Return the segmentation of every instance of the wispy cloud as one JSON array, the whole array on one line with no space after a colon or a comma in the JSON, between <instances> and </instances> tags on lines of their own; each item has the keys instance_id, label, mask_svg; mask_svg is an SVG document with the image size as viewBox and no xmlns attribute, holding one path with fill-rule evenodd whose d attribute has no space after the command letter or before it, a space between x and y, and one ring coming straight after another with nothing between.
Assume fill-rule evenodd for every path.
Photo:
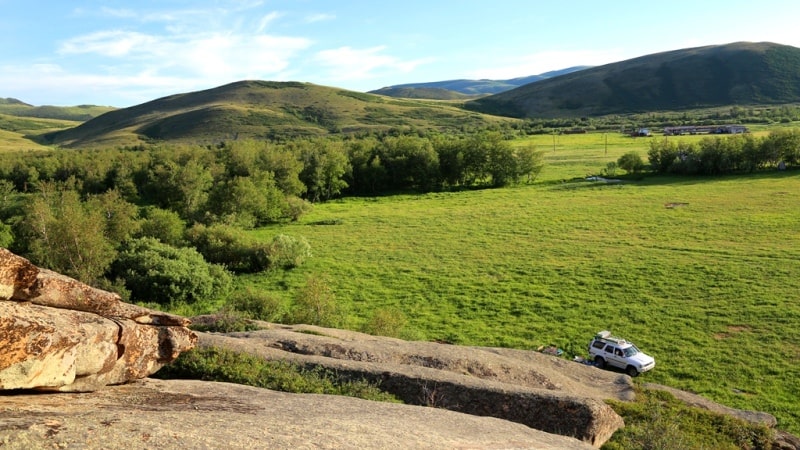
<instances>
[{"instance_id":1,"label":"wispy cloud","mask_svg":"<svg viewBox=\"0 0 800 450\"><path fill-rule=\"evenodd\" d=\"M386 46L379 46L363 49L355 49L348 46L320 51L315 55L315 60L328 70L328 79L333 81L352 80L362 80L377 77L380 73L389 71L407 73L412 71L420 65L431 62L431 59L404 60L385 54Z\"/></svg>"},{"instance_id":2,"label":"wispy cloud","mask_svg":"<svg viewBox=\"0 0 800 450\"><path fill-rule=\"evenodd\" d=\"M116 31L100 31L90 34L76 37L68 40L62 43L59 48L59 53L63 55L82 54L95 54L108 57L124 57L133 53L148 52L147 48L152 48L159 44L159 38L136 32Z\"/></svg>"},{"instance_id":3,"label":"wispy cloud","mask_svg":"<svg viewBox=\"0 0 800 450\"><path fill-rule=\"evenodd\" d=\"M316 14L310 15L305 18L305 22L310 23L311 23L334 20L336 16L331 14L319 13L321 14Z\"/></svg>"},{"instance_id":4,"label":"wispy cloud","mask_svg":"<svg viewBox=\"0 0 800 450\"><path fill-rule=\"evenodd\" d=\"M271 12L260 19L259 25L256 31L258 33L263 32L268 26L272 22L279 18L281 14L277 12Z\"/></svg>"}]
</instances>

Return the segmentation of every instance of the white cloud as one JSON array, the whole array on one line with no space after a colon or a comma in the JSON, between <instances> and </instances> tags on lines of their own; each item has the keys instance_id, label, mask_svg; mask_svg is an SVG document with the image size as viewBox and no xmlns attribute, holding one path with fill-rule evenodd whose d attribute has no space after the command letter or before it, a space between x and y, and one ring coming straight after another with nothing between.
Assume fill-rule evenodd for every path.
<instances>
[{"instance_id":1,"label":"white cloud","mask_svg":"<svg viewBox=\"0 0 800 450\"><path fill-rule=\"evenodd\" d=\"M118 9L106 7L105 6L101 8L101 12L105 15L112 17L121 18L135 18L139 16L134 10L128 9Z\"/></svg>"},{"instance_id":2,"label":"white cloud","mask_svg":"<svg viewBox=\"0 0 800 450\"><path fill-rule=\"evenodd\" d=\"M379 75L378 72L398 72L407 73L411 72L420 65L430 62L431 59L404 60L384 54L385 46L380 46L363 49L355 49L348 46L320 51L315 55L315 60L328 70L328 79L333 81L352 80L361 80L373 78Z\"/></svg>"},{"instance_id":3,"label":"white cloud","mask_svg":"<svg viewBox=\"0 0 800 450\"><path fill-rule=\"evenodd\" d=\"M312 23L326 21L333 20L337 17L336 16L331 14L326 14L322 13L320 14L316 14L305 17L305 21L308 23Z\"/></svg>"},{"instance_id":4,"label":"white cloud","mask_svg":"<svg viewBox=\"0 0 800 450\"><path fill-rule=\"evenodd\" d=\"M101 31L70 39L62 43L59 49L59 53L64 55L79 54L96 54L111 57L124 57L133 53L146 52L158 44L158 38L137 32L115 31Z\"/></svg>"},{"instance_id":5,"label":"white cloud","mask_svg":"<svg viewBox=\"0 0 800 450\"><path fill-rule=\"evenodd\" d=\"M282 15L277 12L271 12L260 19L259 25L256 31L258 33L262 33L267 27L270 23L274 21Z\"/></svg>"}]
</instances>

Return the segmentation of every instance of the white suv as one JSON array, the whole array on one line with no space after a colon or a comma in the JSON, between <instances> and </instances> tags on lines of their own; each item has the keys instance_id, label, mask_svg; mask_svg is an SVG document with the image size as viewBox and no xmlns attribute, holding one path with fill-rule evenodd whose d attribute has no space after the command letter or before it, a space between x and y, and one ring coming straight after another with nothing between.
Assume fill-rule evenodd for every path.
<instances>
[{"instance_id":1,"label":"white suv","mask_svg":"<svg viewBox=\"0 0 800 450\"><path fill-rule=\"evenodd\" d=\"M612 336L610 332L605 330L598 333L589 344L588 348L590 356L598 367L603 368L607 365L616 367L623 370L629 375L634 377L655 367L655 362L654 358L642 352L632 343L620 338Z\"/></svg>"}]
</instances>

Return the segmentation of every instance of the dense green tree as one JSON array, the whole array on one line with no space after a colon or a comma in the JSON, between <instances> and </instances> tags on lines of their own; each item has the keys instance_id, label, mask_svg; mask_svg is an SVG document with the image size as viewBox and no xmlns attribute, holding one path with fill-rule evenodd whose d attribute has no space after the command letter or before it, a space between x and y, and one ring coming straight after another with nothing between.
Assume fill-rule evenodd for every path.
<instances>
[{"instance_id":1,"label":"dense green tree","mask_svg":"<svg viewBox=\"0 0 800 450\"><path fill-rule=\"evenodd\" d=\"M300 148L300 157L304 168L299 176L306 187L306 193L309 199L314 202L331 199L340 194L348 186L344 176L351 171L350 163L344 143L340 141L318 139L307 143Z\"/></svg>"},{"instance_id":2,"label":"dense green tree","mask_svg":"<svg viewBox=\"0 0 800 450\"><path fill-rule=\"evenodd\" d=\"M518 182L520 172L517 164L518 160L509 141L505 140L500 133L494 132L480 134L480 142L483 149L487 156L486 163L486 170L491 179L491 185L495 187L501 187Z\"/></svg>"},{"instance_id":3,"label":"dense green tree","mask_svg":"<svg viewBox=\"0 0 800 450\"><path fill-rule=\"evenodd\" d=\"M93 283L103 275L116 256L115 245L106 235L106 219L102 211L81 202L77 191L61 188L55 183L40 183L40 193L31 198L24 221L22 237L26 240L28 255L33 262L39 265L75 278L86 283Z\"/></svg>"},{"instance_id":4,"label":"dense green tree","mask_svg":"<svg viewBox=\"0 0 800 450\"><path fill-rule=\"evenodd\" d=\"M435 138L433 144L439 159L439 168L442 181L447 186L454 187L464 185L466 181L465 176L466 164L465 159L467 140L462 138L454 138L450 136L440 136Z\"/></svg>"},{"instance_id":5,"label":"dense green tree","mask_svg":"<svg viewBox=\"0 0 800 450\"><path fill-rule=\"evenodd\" d=\"M624 154L618 158L617 162L617 166L622 169L629 173L637 173L643 170L645 166L644 162L638 152L635 151L631 151Z\"/></svg>"},{"instance_id":6,"label":"dense green tree","mask_svg":"<svg viewBox=\"0 0 800 450\"><path fill-rule=\"evenodd\" d=\"M526 146L517 149L515 154L518 160L517 165L520 177L525 177L527 182L531 182L536 179L541 172L544 166L544 153L532 146Z\"/></svg>"},{"instance_id":7,"label":"dense green tree","mask_svg":"<svg viewBox=\"0 0 800 450\"><path fill-rule=\"evenodd\" d=\"M377 149L377 154L386 172L389 189L414 189L426 191L436 187L439 183L439 163L438 156L429 139L413 136L402 135L385 137Z\"/></svg>"},{"instance_id":8,"label":"dense green tree","mask_svg":"<svg viewBox=\"0 0 800 450\"><path fill-rule=\"evenodd\" d=\"M194 152L190 152L174 155L163 150L155 154L147 173L142 190L146 195L147 200L159 206L176 211L186 220L199 219L204 211L209 192L214 180L210 164L203 155Z\"/></svg>"},{"instance_id":9,"label":"dense green tree","mask_svg":"<svg viewBox=\"0 0 800 450\"><path fill-rule=\"evenodd\" d=\"M304 167L300 156L290 147L281 147L266 143L264 149L258 154L258 168L262 171L271 172L279 190L289 197L300 197L306 192L307 188L305 184L300 180L300 175Z\"/></svg>"},{"instance_id":10,"label":"dense green tree","mask_svg":"<svg viewBox=\"0 0 800 450\"><path fill-rule=\"evenodd\" d=\"M239 225L245 228L251 228L277 221L290 216L290 205L286 195L277 188L272 172L255 171L252 176L245 177L239 176L220 182L214 187L208 202L208 208L220 222Z\"/></svg>"},{"instance_id":11,"label":"dense green tree","mask_svg":"<svg viewBox=\"0 0 800 450\"><path fill-rule=\"evenodd\" d=\"M184 244L184 235L186 228L186 224L177 212L152 206L149 206L142 209L141 213L142 219L141 225L136 237L151 237L171 246L179 247Z\"/></svg>"},{"instance_id":12,"label":"dense green tree","mask_svg":"<svg viewBox=\"0 0 800 450\"><path fill-rule=\"evenodd\" d=\"M139 218L138 206L125 201L117 190L110 190L101 194L90 196L85 206L91 210L99 212L103 219L105 227L104 235L116 245L121 243L132 236L137 233L141 225Z\"/></svg>"},{"instance_id":13,"label":"dense green tree","mask_svg":"<svg viewBox=\"0 0 800 450\"><path fill-rule=\"evenodd\" d=\"M14 241L14 235L13 230L11 226L5 223L0 221L0 247L7 248L11 247Z\"/></svg>"},{"instance_id":14,"label":"dense green tree","mask_svg":"<svg viewBox=\"0 0 800 450\"><path fill-rule=\"evenodd\" d=\"M113 277L124 280L126 288L130 290L132 300L165 304L176 302L190 303L212 299L228 291L232 282L231 275L221 266L209 263L193 248L176 248L163 243L153 238L136 238L126 242L112 266L111 271Z\"/></svg>"},{"instance_id":15,"label":"dense green tree","mask_svg":"<svg viewBox=\"0 0 800 450\"><path fill-rule=\"evenodd\" d=\"M782 160L788 165L797 165L800 161L800 129L795 128L793 129L779 129L771 131L762 144L769 150L766 153L770 159L771 166Z\"/></svg>"},{"instance_id":16,"label":"dense green tree","mask_svg":"<svg viewBox=\"0 0 800 450\"><path fill-rule=\"evenodd\" d=\"M241 229L227 225L217 224L208 226L197 223L186 232L187 239L207 261L222 265L235 272L244 272L251 273L266 270L269 265L269 252L268 245L263 243L250 241Z\"/></svg>"},{"instance_id":17,"label":"dense green tree","mask_svg":"<svg viewBox=\"0 0 800 450\"><path fill-rule=\"evenodd\" d=\"M378 141L373 138L365 138L363 139L352 140L347 142L347 152L351 170L345 175L348 185L348 191L352 193L361 194L374 194L383 190L386 183L386 171L381 163L380 158L377 154Z\"/></svg>"}]
</instances>

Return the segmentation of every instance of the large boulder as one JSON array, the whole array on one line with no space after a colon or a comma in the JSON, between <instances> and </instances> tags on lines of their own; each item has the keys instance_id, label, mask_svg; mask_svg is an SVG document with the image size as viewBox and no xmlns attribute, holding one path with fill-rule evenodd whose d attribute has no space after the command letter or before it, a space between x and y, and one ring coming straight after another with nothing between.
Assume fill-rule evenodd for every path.
<instances>
[{"instance_id":1,"label":"large boulder","mask_svg":"<svg viewBox=\"0 0 800 450\"><path fill-rule=\"evenodd\" d=\"M156 311L122 302L118 295L88 286L76 280L36 266L5 249L0 248L0 390L29 389L64 391L93 391L108 385L119 384L146 377L175 359L183 351L194 348L198 337L186 327L191 322L185 318Z\"/></svg>"},{"instance_id":2,"label":"large boulder","mask_svg":"<svg viewBox=\"0 0 800 450\"><path fill-rule=\"evenodd\" d=\"M634 397L632 381L627 375L600 370L591 366L535 352L510 349L458 346L428 342L414 342L368 335L356 332L303 325L261 324L266 328L257 331L221 334L199 333L199 346L224 348L232 351L257 355L269 360L288 361L310 368L323 368L347 379L366 380L395 395L406 403L429 406L480 416L489 416L522 424L545 432L569 436L600 448L625 422L605 403L605 399L629 400ZM199 323L207 318L197 317Z\"/></svg>"},{"instance_id":3,"label":"large boulder","mask_svg":"<svg viewBox=\"0 0 800 450\"><path fill-rule=\"evenodd\" d=\"M490 417L478 417L442 409L363 400L349 397L309 394L292 394L233 384L188 380L160 380L147 379L84 394L37 395L23 394L5 397L0 403L0 448L14 450L66 448L95 449L310 449L571 449L593 449L590 445L573 438L545 433L519 424Z\"/></svg>"}]
</instances>

